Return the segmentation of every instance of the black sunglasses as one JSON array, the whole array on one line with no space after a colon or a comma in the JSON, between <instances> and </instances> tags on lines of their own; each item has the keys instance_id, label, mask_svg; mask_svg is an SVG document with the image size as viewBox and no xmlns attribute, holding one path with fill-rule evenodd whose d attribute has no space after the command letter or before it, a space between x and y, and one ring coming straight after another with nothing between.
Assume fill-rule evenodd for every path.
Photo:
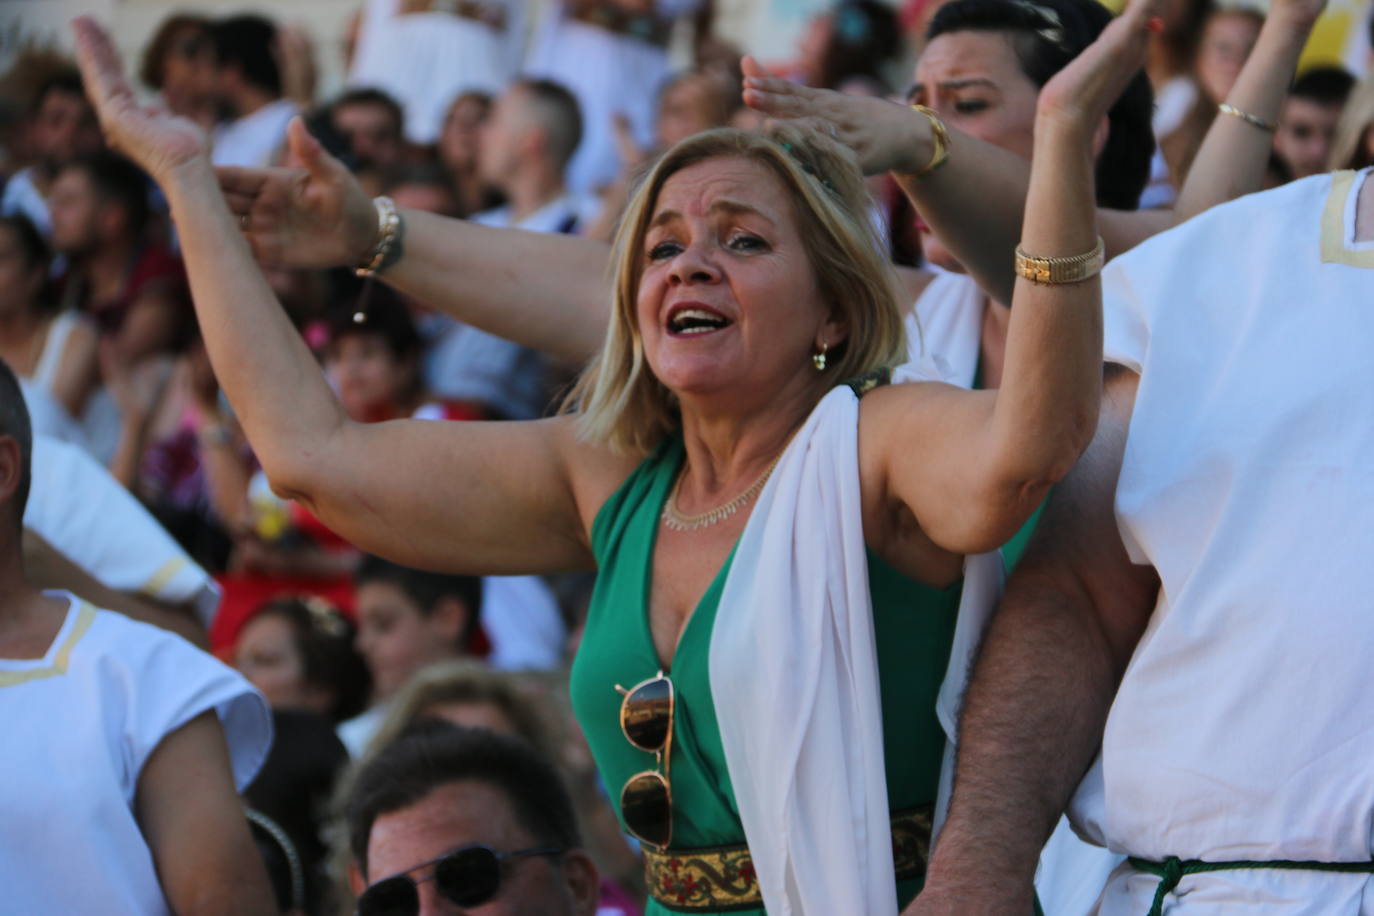
<instances>
[{"instance_id":1,"label":"black sunglasses","mask_svg":"<svg viewBox=\"0 0 1374 916\"><path fill-rule=\"evenodd\" d=\"M502 861L509 858L539 856L555 856L563 854L567 850L555 848L532 849L498 853L486 846L474 845L452 851L438 858L415 866L407 872L434 865L432 875L417 880L404 873L387 878L368 887L357 900L357 916L416 916L420 907L418 883L434 879L440 896L461 907L477 906L494 898L500 890Z\"/></svg>"}]
</instances>

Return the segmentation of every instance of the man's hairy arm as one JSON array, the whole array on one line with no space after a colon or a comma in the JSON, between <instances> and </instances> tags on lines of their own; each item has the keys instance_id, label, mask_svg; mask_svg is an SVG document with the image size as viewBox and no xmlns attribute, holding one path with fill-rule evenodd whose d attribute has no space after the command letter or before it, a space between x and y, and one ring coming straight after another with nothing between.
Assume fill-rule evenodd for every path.
<instances>
[{"instance_id":1,"label":"man's hairy arm","mask_svg":"<svg viewBox=\"0 0 1374 916\"><path fill-rule=\"evenodd\" d=\"M1099 746L1108 709L1120 677L1153 607L1159 583L1152 569L1131 564L1115 526L1113 502L1138 375L1109 368L1101 417L1094 441L1070 475L1056 488L1033 540L990 627L978 659L961 715L960 741L950 813L931 862L924 892L907 912L911 916L940 913L1023 915L1032 911L1034 875L1040 851Z\"/></svg>"}]
</instances>

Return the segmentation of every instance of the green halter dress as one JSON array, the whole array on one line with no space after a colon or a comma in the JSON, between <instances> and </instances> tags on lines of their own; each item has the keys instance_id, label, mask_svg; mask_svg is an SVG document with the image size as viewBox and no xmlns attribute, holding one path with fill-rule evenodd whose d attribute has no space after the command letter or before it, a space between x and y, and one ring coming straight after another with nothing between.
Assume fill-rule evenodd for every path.
<instances>
[{"instance_id":1,"label":"green halter dress","mask_svg":"<svg viewBox=\"0 0 1374 916\"><path fill-rule=\"evenodd\" d=\"M661 667L649 630L648 613L653 552L663 506L685 456L681 439L674 436L643 462L599 511L592 529L592 547L600 569L582 641L571 675L571 700L610 796L617 808L621 787L633 775L655 767L655 756L631 745L619 729L620 685L627 688L656 675ZM870 551L868 561L879 669L889 805L894 812L935 802L945 738L935 712L936 698L948 663L961 587L936 590L902 576ZM676 702L670 771L673 811L672 852L743 844L745 839L725 759L709 673L709 645L723 587L734 556L733 551L688 620L666 673L675 684ZM646 912L653 916L688 908L668 905L674 897L659 887ZM919 891L920 879L899 882L894 891L902 907ZM758 907L727 909L731 912L761 914L766 911Z\"/></svg>"}]
</instances>

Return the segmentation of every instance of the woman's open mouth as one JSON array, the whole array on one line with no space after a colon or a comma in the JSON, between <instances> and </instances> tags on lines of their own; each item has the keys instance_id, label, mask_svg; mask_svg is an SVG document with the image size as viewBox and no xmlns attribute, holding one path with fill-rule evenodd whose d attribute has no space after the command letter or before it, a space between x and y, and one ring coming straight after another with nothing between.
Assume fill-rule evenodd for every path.
<instances>
[{"instance_id":1,"label":"woman's open mouth","mask_svg":"<svg viewBox=\"0 0 1374 916\"><path fill-rule=\"evenodd\" d=\"M698 336L712 333L729 326L732 322L722 314L710 308L698 304L684 305L675 306L670 312L666 324L667 331L672 336L677 337Z\"/></svg>"}]
</instances>

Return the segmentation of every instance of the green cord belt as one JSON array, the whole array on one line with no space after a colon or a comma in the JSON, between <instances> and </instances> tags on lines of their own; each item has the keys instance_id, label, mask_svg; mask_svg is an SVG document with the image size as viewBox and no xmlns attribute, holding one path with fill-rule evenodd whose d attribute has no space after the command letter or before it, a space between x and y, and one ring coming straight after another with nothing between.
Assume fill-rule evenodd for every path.
<instances>
[{"instance_id":1,"label":"green cord belt","mask_svg":"<svg viewBox=\"0 0 1374 916\"><path fill-rule=\"evenodd\" d=\"M1340 862L1297 861L1291 860L1209 862L1201 860L1181 860L1174 856L1159 862L1129 856L1128 862L1138 870L1157 876L1160 881L1147 916L1162 916L1164 898L1175 889L1185 875L1231 870L1256 869L1311 871L1374 874L1374 861Z\"/></svg>"}]
</instances>

